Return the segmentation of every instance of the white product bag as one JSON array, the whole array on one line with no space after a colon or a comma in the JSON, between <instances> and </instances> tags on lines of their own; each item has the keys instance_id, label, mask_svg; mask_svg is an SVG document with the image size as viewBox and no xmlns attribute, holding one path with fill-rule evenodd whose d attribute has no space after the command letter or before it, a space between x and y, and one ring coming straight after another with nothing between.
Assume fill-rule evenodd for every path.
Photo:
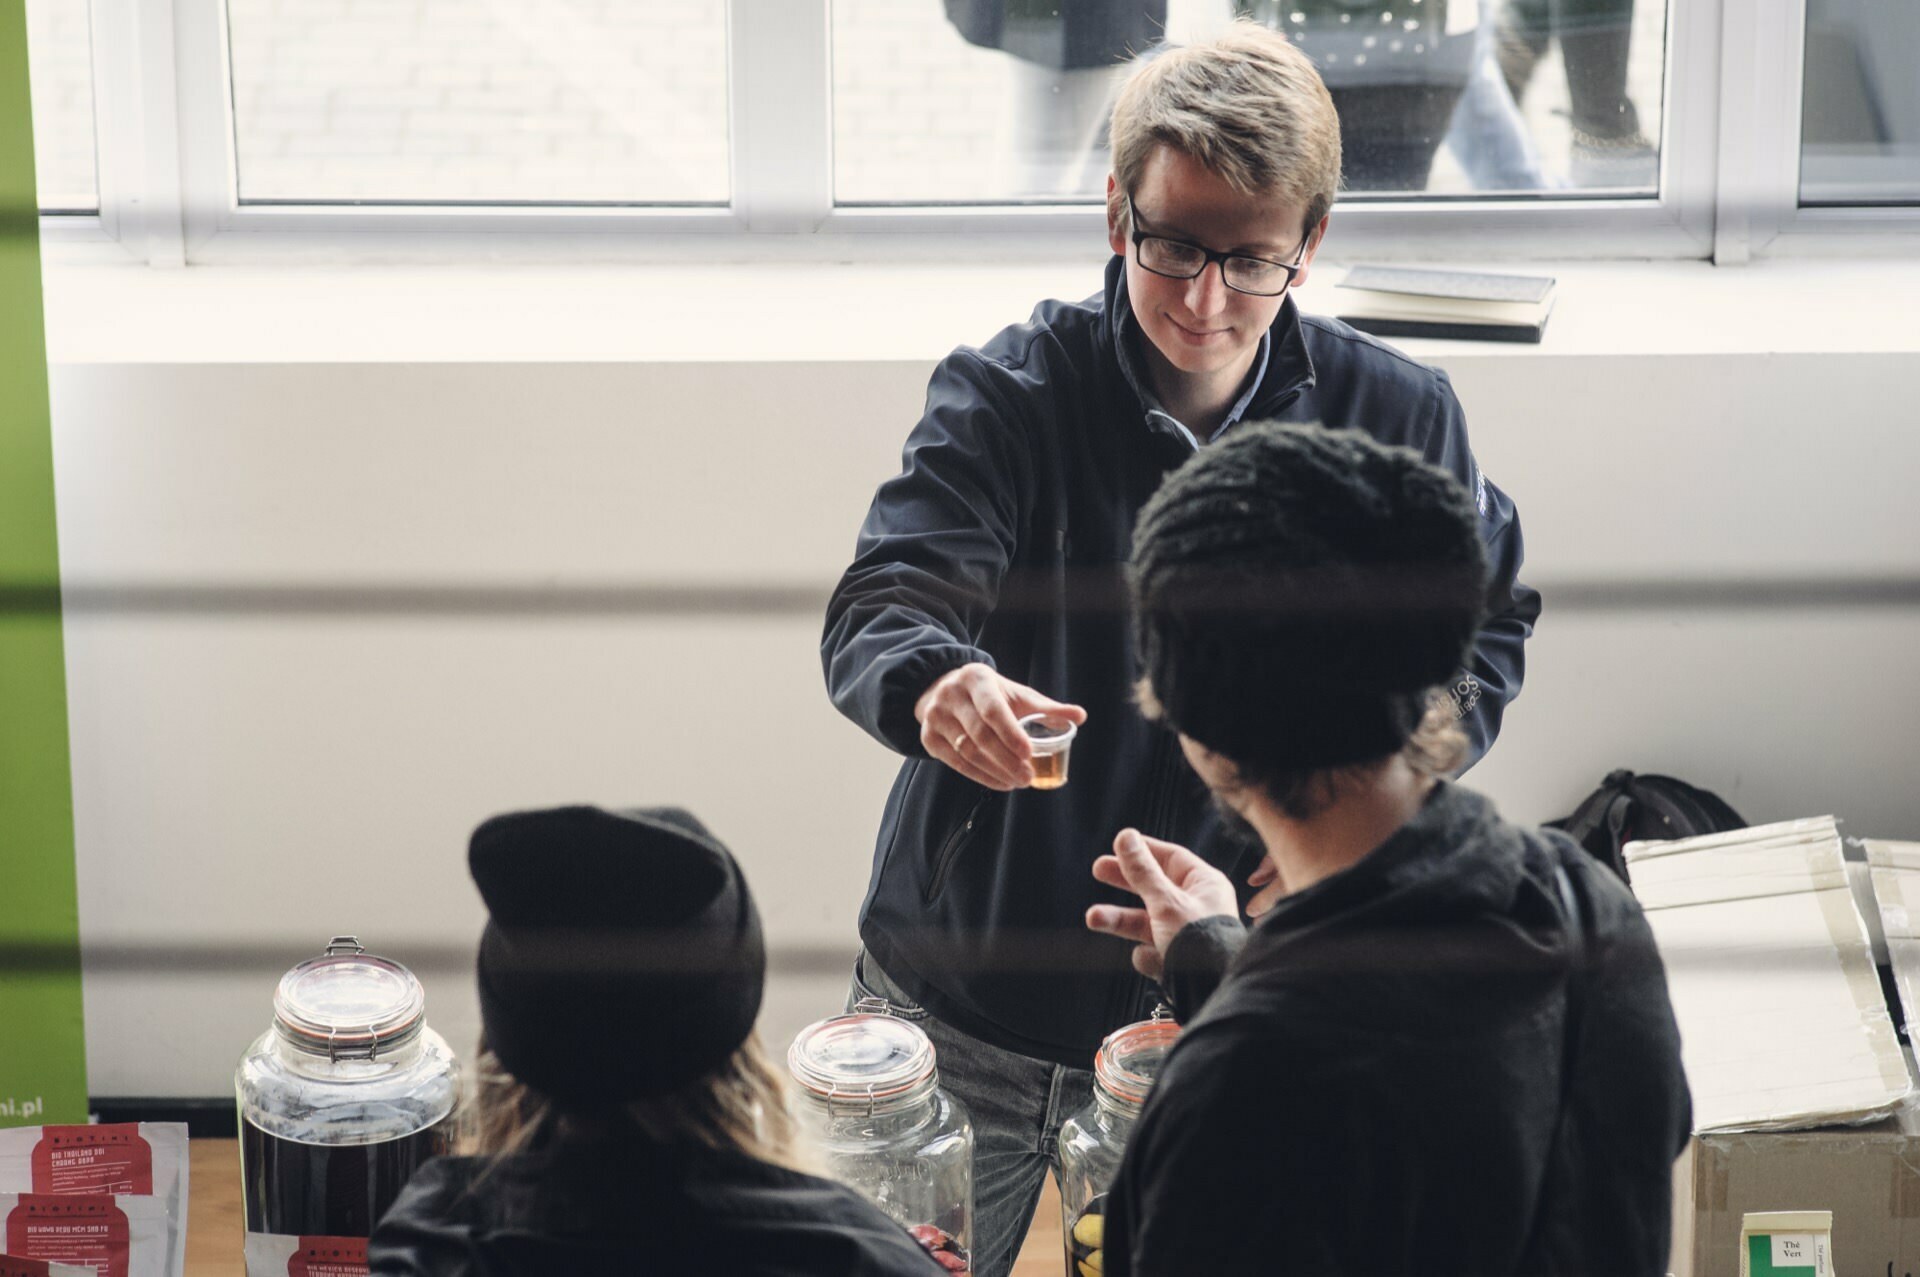
<instances>
[{"instance_id":1,"label":"white product bag","mask_svg":"<svg viewBox=\"0 0 1920 1277\"><path fill-rule=\"evenodd\" d=\"M91 1277L169 1277L169 1225L164 1203L155 1196L0 1194L0 1249L10 1255L77 1265Z\"/></svg>"},{"instance_id":2,"label":"white product bag","mask_svg":"<svg viewBox=\"0 0 1920 1277\"><path fill-rule=\"evenodd\" d=\"M56 1125L0 1129L0 1192L52 1195L101 1194L156 1197L164 1204L169 1225L167 1277L184 1277L188 1194L188 1135L185 1123L124 1123L120 1124Z\"/></svg>"}]
</instances>

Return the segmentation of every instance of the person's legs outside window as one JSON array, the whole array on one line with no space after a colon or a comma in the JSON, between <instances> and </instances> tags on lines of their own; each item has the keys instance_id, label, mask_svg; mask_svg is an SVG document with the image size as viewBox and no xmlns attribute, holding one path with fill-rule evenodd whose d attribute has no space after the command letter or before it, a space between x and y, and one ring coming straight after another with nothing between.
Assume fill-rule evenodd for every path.
<instances>
[{"instance_id":1,"label":"person's legs outside window","mask_svg":"<svg viewBox=\"0 0 1920 1277\"><path fill-rule=\"evenodd\" d=\"M1501 71L1497 48L1499 37L1495 22L1483 19L1476 31L1473 71L1451 118L1445 145L1477 191L1529 191L1546 189L1555 184L1547 179L1523 118Z\"/></svg>"},{"instance_id":2,"label":"person's legs outside window","mask_svg":"<svg viewBox=\"0 0 1920 1277\"><path fill-rule=\"evenodd\" d=\"M1461 91L1458 85L1412 84L1329 88L1341 125L1343 171L1346 183L1356 191L1420 191L1426 189L1434 157L1444 137Z\"/></svg>"},{"instance_id":3,"label":"person's legs outside window","mask_svg":"<svg viewBox=\"0 0 1920 1277\"><path fill-rule=\"evenodd\" d=\"M1104 174L1106 117L1110 114L1114 95L1129 69L1123 66L1064 70L1009 58L1006 65L1011 88L1002 112L1004 125L998 150L1007 169L1003 180L1007 193L1016 197L1082 197L1097 192Z\"/></svg>"}]
</instances>

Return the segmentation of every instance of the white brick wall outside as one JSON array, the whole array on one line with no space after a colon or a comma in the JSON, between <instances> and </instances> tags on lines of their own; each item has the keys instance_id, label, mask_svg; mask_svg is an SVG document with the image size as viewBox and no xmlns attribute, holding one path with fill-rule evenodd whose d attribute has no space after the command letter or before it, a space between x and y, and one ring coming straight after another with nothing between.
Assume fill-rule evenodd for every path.
<instances>
[{"instance_id":1,"label":"white brick wall outside","mask_svg":"<svg viewBox=\"0 0 1920 1277\"><path fill-rule=\"evenodd\" d=\"M234 0L229 4L241 195L248 200L292 200L724 202L728 197L724 0L342 0Z\"/></svg>"},{"instance_id":2,"label":"white brick wall outside","mask_svg":"<svg viewBox=\"0 0 1920 1277\"><path fill-rule=\"evenodd\" d=\"M84 0L25 0L36 175L40 208L92 210L98 206L88 11Z\"/></svg>"}]
</instances>

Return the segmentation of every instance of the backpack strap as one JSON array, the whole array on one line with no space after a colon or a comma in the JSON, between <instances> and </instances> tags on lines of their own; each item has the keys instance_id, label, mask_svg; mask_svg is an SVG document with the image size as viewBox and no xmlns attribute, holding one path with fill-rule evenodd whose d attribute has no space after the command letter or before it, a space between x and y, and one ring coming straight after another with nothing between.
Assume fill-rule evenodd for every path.
<instances>
[{"instance_id":1,"label":"backpack strap","mask_svg":"<svg viewBox=\"0 0 1920 1277\"><path fill-rule=\"evenodd\" d=\"M1624 857L1624 846L1630 839L1627 823L1636 796L1629 791L1618 795L1609 802L1605 816L1609 836L1607 864L1622 880L1626 880L1626 871ZM1563 881L1563 899L1570 888Z\"/></svg>"},{"instance_id":2,"label":"backpack strap","mask_svg":"<svg viewBox=\"0 0 1920 1277\"><path fill-rule=\"evenodd\" d=\"M1561 1122L1571 1099L1573 1068L1577 1056L1583 977L1587 961L1585 926L1576 892L1565 864L1556 857L1555 882L1565 923L1565 933L1568 939L1568 963L1565 994L1566 1004L1561 1081Z\"/></svg>"},{"instance_id":3,"label":"backpack strap","mask_svg":"<svg viewBox=\"0 0 1920 1277\"><path fill-rule=\"evenodd\" d=\"M1546 1180L1552 1173L1561 1144L1568 1113L1572 1103L1574 1071L1578 1059L1584 978L1587 956L1586 930L1576 892L1564 862L1555 855L1554 878L1568 944L1559 1102L1543 1165L1542 1186L1524 1255L1536 1255L1545 1222Z\"/></svg>"},{"instance_id":4,"label":"backpack strap","mask_svg":"<svg viewBox=\"0 0 1920 1277\"><path fill-rule=\"evenodd\" d=\"M1620 854L1625 826L1634 798L1632 785L1636 775L1628 769L1617 769L1606 776L1599 788L1580 804L1574 813L1563 821L1554 822L1554 826L1562 829L1592 855L1608 863L1615 873L1624 879L1624 868ZM1595 835L1605 829L1609 839L1603 850L1595 841Z\"/></svg>"}]
</instances>

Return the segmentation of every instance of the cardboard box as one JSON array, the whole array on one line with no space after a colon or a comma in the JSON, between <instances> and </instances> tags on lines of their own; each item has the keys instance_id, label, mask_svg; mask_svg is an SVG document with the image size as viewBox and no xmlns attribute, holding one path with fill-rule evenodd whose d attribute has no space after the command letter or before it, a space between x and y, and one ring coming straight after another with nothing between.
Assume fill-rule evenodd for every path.
<instances>
[{"instance_id":1,"label":"cardboard box","mask_svg":"<svg viewBox=\"0 0 1920 1277\"><path fill-rule=\"evenodd\" d=\"M1632 842L1624 850L1631 881L1665 963L1698 1131L1787 1130L1882 1118L1902 1107L1911 1089L1897 1034L1885 1001L1867 929L1847 874L1841 838L1833 817L1820 817L1667 842Z\"/></svg>"},{"instance_id":2,"label":"cardboard box","mask_svg":"<svg viewBox=\"0 0 1920 1277\"><path fill-rule=\"evenodd\" d=\"M1697 1134L1677 1165L1673 1270L1675 1277L1739 1277L1742 1219L1748 1213L1778 1211L1831 1211L1833 1271L1851 1277L1920 1277L1920 1109L1906 1107L1894 1117L1866 1126L1787 1132Z\"/></svg>"}]
</instances>

